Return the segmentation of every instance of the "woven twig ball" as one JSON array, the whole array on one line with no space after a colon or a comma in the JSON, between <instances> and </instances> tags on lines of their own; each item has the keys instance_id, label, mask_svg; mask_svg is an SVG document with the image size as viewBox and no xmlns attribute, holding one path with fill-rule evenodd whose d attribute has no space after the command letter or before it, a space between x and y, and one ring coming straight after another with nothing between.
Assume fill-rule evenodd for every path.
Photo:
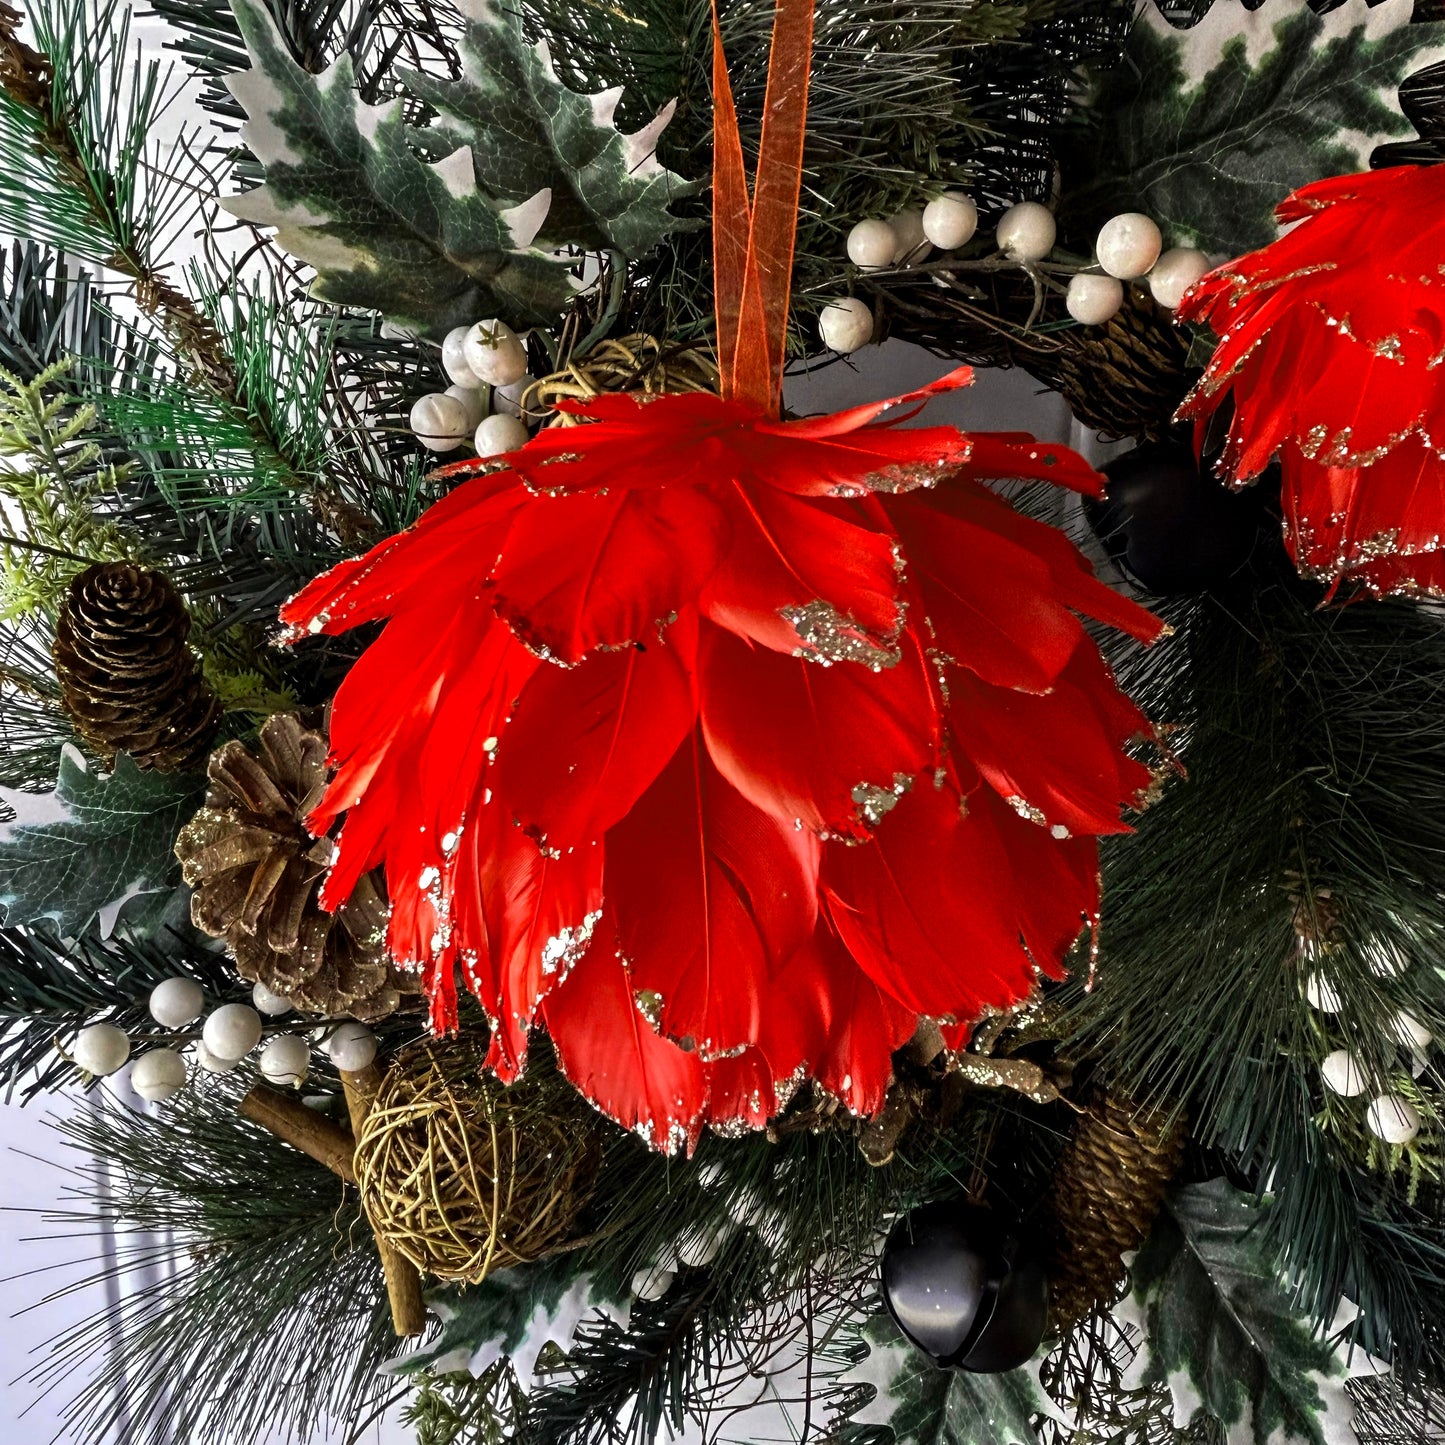
<instances>
[{"instance_id":1,"label":"woven twig ball","mask_svg":"<svg viewBox=\"0 0 1445 1445\"><path fill-rule=\"evenodd\" d=\"M590 1113L580 1114L575 1092L557 1076L539 1073L507 1087L482 1074L480 1055L471 1047L428 1042L401 1053L385 1077L356 1143L355 1168L363 1205L375 1233L426 1274L477 1283L494 1270L537 1260L568 1247L578 1215L592 1190L601 1161L600 1131Z\"/></svg>"},{"instance_id":2,"label":"woven twig ball","mask_svg":"<svg viewBox=\"0 0 1445 1445\"><path fill-rule=\"evenodd\" d=\"M602 394L624 392L649 394L715 392L719 391L719 372L710 344L666 344L650 336L640 334L604 340L560 370L540 379L527 388L521 403L525 416L546 416L559 400L584 401ZM553 419L554 424L571 425L581 420L559 412Z\"/></svg>"}]
</instances>

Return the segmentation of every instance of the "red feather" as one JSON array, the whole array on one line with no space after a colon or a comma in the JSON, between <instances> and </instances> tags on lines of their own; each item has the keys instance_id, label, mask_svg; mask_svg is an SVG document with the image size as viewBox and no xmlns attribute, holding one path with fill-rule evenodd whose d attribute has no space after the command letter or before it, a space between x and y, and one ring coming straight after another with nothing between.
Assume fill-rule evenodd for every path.
<instances>
[{"instance_id":1,"label":"red feather","mask_svg":"<svg viewBox=\"0 0 1445 1445\"><path fill-rule=\"evenodd\" d=\"M752 646L722 629L704 624L698 666L702 727L709 751L720 772L749 800L789 825L848 836L865 835L858 789L892 788L897 778L911 778L932 764L938 744L937 717L928 667L910 634L904 638L899 662L875 672L852 661L828 666Z\"/></svg>"},{"instance_id":2,"label":"red feather","mask_svg":"<svg viewBox=\"0 0 1445 1445\"><path fill-rule=\"evenodd\" d=\"M1282 461L1286 540L1301 572L1332 584L1355 581L1376 592L1436 592L1445 578L1435 541L1445 530L1445 468L1433 439L1445 399L1445 281L1438 264L1445 245L1445 188L1435 167L1400 167L1323 181L1301 189L1278 208L1280 220L1299 222L1279 240L1209 273L1187 293L1179 315L1212 326L1221 340L1180 416L1200 418L1231 400L1232 411L1222 465L1235 483L1249 482L1277 455Z\"/></svg>"},{"instance_id":3,"label":"red feather","mask_svg":"<svg viewBox=\"0 0 1445 1445\"><path fill-rule=\"evenodd\" d=\"M605 920L598 927L590 946L564 983L550 994L544 1006L547 1028L555 1046L561 1070L598 1108L625 1128L635 1131L654 1147L671 1152L684 1148L690 1152L701 1131L708 1090L706 1073L700 1057L657 1035L638 1010L628 970L618 956L616 940Z\"/></svg>"},{"instance_id":4,"label":"red feather","mask_svg":"<svg viewBox=\"0 0 1445 1445\"><path fill-rule=\"evenodd\" d=\"M495 785L501 799L525 827L553 848L570 848L598 838L627 814L693 727L696 711L689 674L677 648L660 641L648 646L603 653L574 669L541 667L524 690L499 746Z\"/></svg>"},{"instance_id":5,"label":"red feather","mask_svg":"<svg viewBox=\"0 0 1445 1445\"><path fill-rule=\"evenodd\" d=\"M726 542L726 516L705 489L656 488L534 498L517 515L491 578L496 611L530 647L564 662L574 663L594 649L647 641L684 606L691 604L721 558Z\"/></svg>"},{"instance_id":6,"label":"red feather","mask_svg":"<svg viewBox=\"0 0 1445 1445\"><path fill-rule=\"evenodd\" d=\"M661 996L661 1031L711 1057L758 1041L762 1002L770 969L793 954L817 925L818 840L760 810L729 785L713 766L698 735L688 738L659 778L607 838L606 893L620 941L637 986Z\"/></svg>"},{"instance_id":7,"label":"red feather","mask_svg":"<svg viewBox=\"0 0 1445 1445\"><path fill-rule=\"evenodd\" d=\"M891 1054L914 1034L918 1015L869 978L832 930L822 926L776 978L762 1046L773 1066L776 1083L788 1090L804 1067L825 1091L841 1100L854 1113L866 1116L879 1111L891 1076Z\"/></svg>"},{"instance_id":8,"label":"red feather","mask_svg":"<svg viewBox=\"0 0 1445 1445\"><path fill-rule=\"evenodd\" d=\"M1060 601L1046 562L985 526L947 515L921 497L888 498L887 512L896 527L936 648L985 682L1037 693L1047 692L1083 638L1082 626ZM960 555L971 559L966 573L956 566Z\"/></svg>"},{"instance_id":9,"label":"red feather","mask_svg":"<svg viewBox=\"0 0 1445 1445\"><path fill-rule=\"evenodd\" d=\"M499 985L499 1005L489 1061L503 1078L514 1079L525 1062L527 1033L539 1004L564 982L598 923L602 908L603 855L600 845L593 844L556 858L541 853L530 840L513 829L504 832L491 858L493 877L484 882L490 939L494 940L493 966Z\"/></svg>"},{"instance_id":10,"label":"red feather","mask_svg":"<svg viewBox=\"0 0 1445 1445\"><path fill-rule=\"evenodd\" d=\"M849 521L842 502L792 497L766 489L747 489L735 484L723 497L731 520L729 550L700 595L703 615L739 636L780 652L818 649L801 637L786 614L822 605L848 626L861 644L883 650L891 644L901 626L898 569L893 536Z\"/></svg>"},{"instance_id":11,"label":"red feather","mask_svg":"<svg viewBox=\"0 0 1445 1445\"><path fill-rule=\"evenodd\" d=\"M950 672L951 722L959 748L1001 797L1040 823L1078 833L1104 834L1128 831L1119 818L1119 799L1137 798L1151 783L1149 770L1123 752L1120 745L1148 731L1143 717L1130 709L1122 731L1119 716L1104 702L1113 686L1096 648L1085 642L1045 696L990 686L961 671Z\"/></svg>"},{"instance_id":12,"label":"red feather","mask_svg":"<svg viewBox=\"0 0 1445 1445\"><path fill-rule=\"evenodd\" d=\"M937 785L930 777L901 799L865 845L829 848L823 859L822 882L831 918L845 946L876 985L916 1013L961 1019L976 1016L986 1007L1003 1007L1026 996L1034 984L1033 967L1021 944L1018 922L1020 897L1034 882L1011 875L1008 858L995 846L996 830L964 814L961 797L951 784Z\"/></svg>"}]
</instances>

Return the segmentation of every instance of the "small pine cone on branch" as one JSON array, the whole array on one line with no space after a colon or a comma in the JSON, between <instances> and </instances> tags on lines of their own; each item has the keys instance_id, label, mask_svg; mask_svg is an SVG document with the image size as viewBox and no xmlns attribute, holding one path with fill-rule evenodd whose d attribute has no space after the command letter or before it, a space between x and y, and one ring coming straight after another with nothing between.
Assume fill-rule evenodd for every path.
<instances>
[{"instance_id":1,"label":"small pine cone on branch","mask_svg":"<svg viewBox=\"0 0 1445 1445\"><path fill-rule=\"evenodd\" d=\"M375 1020L396 1010L403 992L416 992L416 983L390 966L385 947L387 903L372 875L364 877L346 903L334 913L321 909L317 896L334 847L329 839L313 837L303 825L326 785L327 740L290 713L269 717L261 729L259 758L237 741L228 742L210 758L207 803L182 830L175 846L185 880L193 889L192 920L205 933L224 938L242 976L285 996L300 1010Z\"/></svg>"},{"instance_id":2,"label":"small pine cone on branch","mask_svg":"<svg viewBox=\"0 0 1445 1445\"><path fill-rule=\"evenodd\" d=\"M183 602L165 575L125 561L91 565L73 579L58 619L53 652L63 703L81 737L108 759L126 751L140 767L165 772L183 771L200 766L220 725L222 705L203 680L199 663L187 645L191 622Z\"/></svg>"},{"instance_id":3,"label":"small pine cone on branch","mask_svg":"<svg viewBox=\"0 0 1445 1445\"><path fill-rule=\"evenodd\" d=\"M1167 437L1171 432L1175 410L1184 400L1191 384L1186 333L1173 324L1172 315L1135 289L1126 287L1126 301L1117 314L1102 326L1078 328L1060 335L1069 342L1055 353L1041 355L1036 362L1025 356L1021 363L1063 395L1077 419L1110 439Z\"/></svg>"},{"instance_id":4,"label":"small pine cone on branch","mask_svg":"<svg viewBox=\"0 0 1445 1445\"><path fill-rule=\"evenodd\" d=\"M1100 1089L1089 1102L1056 1166L1050 1204L1053 1256L1050 1280L1051 1307L1057 1324L1067 1329L1099 1305L1112 1303L1127 1272L1122 1256L1140 1246L1151 1229L1182 1157L1186 1134L1181 1119L1163 1111L1137 1108L1127 1100Z\"/></svg>"}]
</instances>

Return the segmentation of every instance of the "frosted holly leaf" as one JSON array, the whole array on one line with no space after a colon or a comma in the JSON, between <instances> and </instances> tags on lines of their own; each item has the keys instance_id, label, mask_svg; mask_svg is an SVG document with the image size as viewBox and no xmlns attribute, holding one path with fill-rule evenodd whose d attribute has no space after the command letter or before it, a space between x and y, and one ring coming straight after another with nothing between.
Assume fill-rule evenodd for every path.
<instances>
[{"instance_id":1,"label":"frosted holly leaf","mask_svg":"<svg viewBox=\"0 0 1445 1445\"><path fill-rule=\"evenodd\" d=\"M1194 244L1222 259L1268 244L1278 235L1273 208L1294 190L1320 178L1367 169L1373 147L1411 132L1395 95L1402 78L1445 57L1445 22L1412 23L1413 0L1347 0L1320 16L1302 0L1275 0L1253 11L1236 4L1216 4L1196 26L1175 30L1153 5L1144 9L1130 34L1124 63L1108 74L1092 108L1102 123L1088 134L1090 151L1065 159L1069 209L1094 224L1122 211L1143 210L1160 223L1172 244Z\"/></svg>"},{"instance_id":2,"label":"frosted holly leaf","mask_svg":"<svg viewBox=\"0 0 1445 1445\"><path fill-rule=\"evenodd\" d=\"M465 1287L445 1286L429 1293L427 1303L443 1324L438 1336L392 1363L387 1369L399 1375L469 1371L475 1376L504 1355L511 1360L522 1390L532 1389L538 1357L549 1343L564 1352L571 1350L579 1326L601 1314L618 1321L624 1317L625 1300L601 1290L592 1276L580 1267L576 1253L563 1253L548 1260L494 1272L480 1284Z\"/></svg>"},{"instance_id":3,"label":"frosted holly leaf","mask_svg":"<svg viewBox=\"0 0 1445 1445\"><path fill-rule=\"evenodd\" d=\"M98 919L103 935L108 934L124 904L135 898L176 887L180 871L172 850L177 832L198 805L206 783L203 776L141 772L125 753L118 756L110 775L91 772L79 752L68 745L61 753L55 790L39 794L0 788L0 799L16 816L0 826L0 901L6 926L50 922L62 936L77 936Z\"/></svg>"},{"instance_id":4,"label":"frosted holly leaf","mask_svg":"<svg viewBox=\"0 0 1445 1445\"><path fill-rule=\"evenodd\" d=\"M1270 1204L1242 1193L1221 1179L1174 1190L1132 1266L1133 1294L1130 1304L1142 1313L1144 1328L1144 1384L1167 1383L1175 1402L1175 1424L1185 1426L1199 1409L1214 1417L1230 1445L1355 1445L1351 1403L1343 1388L1347 1371L1333 1342L1320 1336L1293 1305L1263 1231Z\"/></svg>"},{"instance_id":5,"label":"frosted holly leaf","mask_svg":"<svg viewBox=\"0 0 1445 1445\"><path fill-rule=\"evenodd\" d=\"M419 132L404 123L400 98L373 107L359 99L349 58L343 56L318 75L309 74L293 61L264 8L254 0L231 0L253 67L230 77L226 83L249 117L242 136L267 169L265 185L222 203L230 213L253 223L276 226L278 243L317 271L313 294L331 302L381 311L391 320L434 337L483 317L499 317L517 328L549 323L563 310L574 289L568 265L531 245L551 203L544 184L511 199L498 197L477 182L471 151L462 143L427 160Z\"/></svg>"},{"instance_id":6,"label":"frosted holly leaf","mask_svg":"<svg viewBox=\"0 0 1445 1445\"><path fill-rule=\"evenodd\" d=\"M529 45L524 39L517 7L480 0L460 0L468 25L461 47L463 73L457 80L443 80L407 70L399 71L404 87L440 113L432 144L470 147L478 183L490 194L518 205L545 188L551 192L551 204L538 235L548 245L612 246L633 259L645 255L681 224L667 209L669 202L697 188L664 169L655 156L657 141L675 109L669 104L643 129L625 136L612 123L622 92L620 87L589 96L569 90L559 78L545 44Z\"/></svg>"},{"instance_id":7,"label":"frosted holly leaf","mask_svg":"<svg viewBox=\"0 0 1445 1445\"><path fill-rule=\"evenodd\" d=\"M1058 1415L1037 1379L1036 1366L985 1375L943 1368L906 1342L890 1318L880 1315L868 1321L861 1331L870 1353L839 1378L842 1385L870 1385L876 1392L871 1400L849 1413L850 1426L886 1426L896 1445L1039 1445L1040 1437L1033 1424L1037 1418Z\"/></svg>"}]
</instances>

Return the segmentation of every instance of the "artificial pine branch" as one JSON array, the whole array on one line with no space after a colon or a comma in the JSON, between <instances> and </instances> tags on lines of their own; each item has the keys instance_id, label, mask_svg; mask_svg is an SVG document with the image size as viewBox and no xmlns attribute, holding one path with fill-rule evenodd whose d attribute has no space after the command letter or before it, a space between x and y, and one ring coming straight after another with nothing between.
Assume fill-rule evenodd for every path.
<instances>
[{"instance_id":1,"label":"artificial pine branch","mask_svg":"<svg viewBox=\"0 0 1445 1445\"><path fill-rule=\"evenodd\" d=\"M193 1083L155 1117L103 1097L55 1122L82 1162L72 1167L74 1206L48 1216L66 1232L109 1228L118 1240L115 1264L99 1274L122 1285L94 1314L49 1339L29 1377L41 1389L65 1384L76 1393L63 1405L67 1427L76 1440L106 1439L122 1418L133 1445L168 1445L177 1440L226 1440L250 1445L279 1431L304 1440L332 1424L355 1427L396 1389L380 1368L395 1348L375 1249L355 1196L328 1171L237 1116L234 1106L245 1079ZM51 1298L97 1281L93 1256L76 1261L79 1277L54 1288ZM145 1279L145 1288L125 1288L132 1275Z\"/></svg>"},{"instance_id":2,"label":"artificial pine branch","mask_svg":"<svg viewBox=\"0 0 1445 1445\"><path fill-rule=\"evenodd\" d=\"M196 368L220 394L234 395L237 381L218 331L187 296L175 288L143 252L122 221L117 208L114 179L87 154L73 122L71 97L57 86L57 71L51 58L29 47L18 34L23 17L5 0L0 0L0 85L15 103L32 113L39 125L38 140L69 185L82 197L97 231L111 238L113 250L94 259L132 280L137 302L146 314L161 318L180 349L191 358Z\"/></svg>"},{"instance_id":3,"label":"artificial pine branch","mask_svg":"<svg viewBox=\"0 0 1445 1445\"><path fill-rule=\"evenodd\" d=\"M96 102L95 89L107 81L107 66L118 72L128 38L128 16L118 21L114 13L118 0L101 0L92 21L88 11L68 11L60 24L43 3L35 18L54 53L35 50L19 37L20 14L4 0L0 0L0 88L19 127L80 211L93 243L93 259L127 277L142 314L158 321L192 383L199 383L244 435L262 470L308 496L328 491L318 476L294 465L290 435L280 428L253 385L254 378L211 309L201 305L169 279L147 244L153 226L135 223L130 211L137 198L136 170L147 117L159 113L167 102L155 66L148 69L130 121L132 132L114 160L100 144L104 137L79 121Z\"/></svg>"},{"instance_id":4,"label":"artificial pine branch","mask_svg":"<svg viewBox=\"0 0 1445 1445\"><path fill-rule=\"evenodd\" d=\"M1103 946L1093 993L1072 984L1073 1012L1066 1022L1079 1049L1092 1054L1108 1079L1143 1100L1185 1102L1196 1141L1223 1150L1239 1171L1275 1195L1268 1226L1317 1321L1329 1324L1345 1292L1361 1309L1350 1338L1373 1354L1393 1357L1404 1376L1445 1377L1445 1347L1430 1322L1445 1306L1445 1191L1427 1177L1438 1143L1429 1126L1409 1145L1373 1151L1362 1126L1368 1099L1391 1088L1411 1089L1409 1052L1396 1043L1396 1011L1405 1010L1440 1036L1445 1032L1445 987L1431 962L1445 945L1445 694L1440 621L1435 606L1399 603L1322 607L1319 589L1299 581L1278 546L1262 544L1249 569L1220 593L1160 604L1176 633L1149 653L1118 651L1119 682L1150 716L1168 722L1187 774L1141 817L1127 848L1105 844ZM1359 1099L1326 1101L1320 1063L1338 1047L1357 1054L1372 1086ZM1338 1012L1321 1012L1306 996L1321 978L1339 995ZM1348 1107L1353 1129L1331 1118Z\"/></svg>"}]
</instances>

